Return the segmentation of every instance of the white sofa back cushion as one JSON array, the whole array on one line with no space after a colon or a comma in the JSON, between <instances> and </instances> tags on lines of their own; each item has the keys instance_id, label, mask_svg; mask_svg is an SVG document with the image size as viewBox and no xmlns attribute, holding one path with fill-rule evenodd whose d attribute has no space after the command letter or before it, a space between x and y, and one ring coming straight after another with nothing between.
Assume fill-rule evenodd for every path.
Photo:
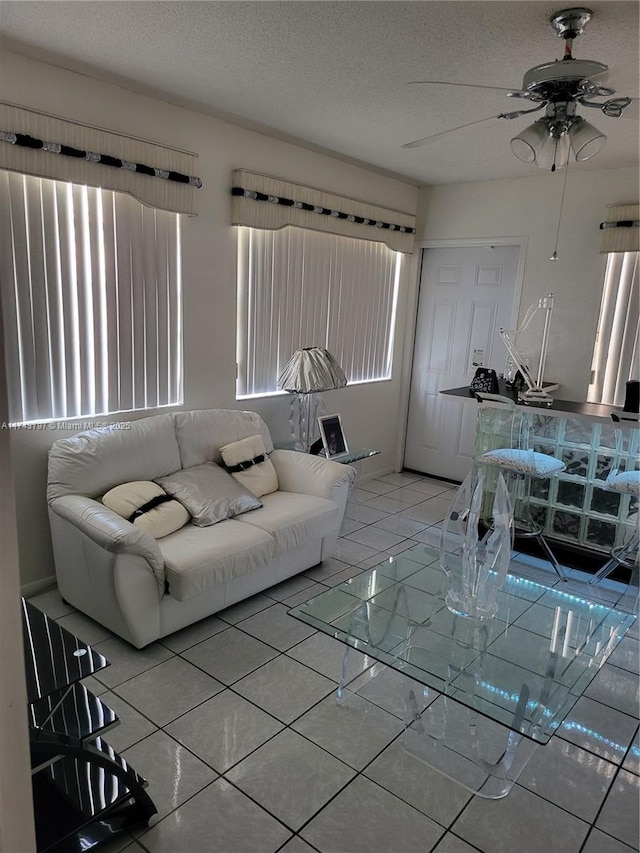
<instances>
[{"instance_id":1,"label":"white sofa back cushion","mask_svg":"<svg viewBox=\"0 0 640 853\"><path fill-rule=\"evenodd\" d=\"M136 480L147 481L172 473L182 467L174 427L174 415L163 414L120 425L116 424L80 433L54 442L49 453L49 471L47 497L49 502L64 495L80 495L93 498L100 497L115 486Z\"/></svg>"},{"instance_id":2,"label":"white sofa back cushion","mask_svg":"<svg viewBox=\"0 0 640 853\"><path fill-rule=\"evenodd\" d=\"M176 437L180 452L181 464L177 467L188 468L210 461L220 464L222 460L220 447L252 435L259 434L263 437L266 453L273 452L273 444L269 430L265 423L257 413L230 409L214 409L179 412L174 415Z\"/></svg>"}]
</instances>

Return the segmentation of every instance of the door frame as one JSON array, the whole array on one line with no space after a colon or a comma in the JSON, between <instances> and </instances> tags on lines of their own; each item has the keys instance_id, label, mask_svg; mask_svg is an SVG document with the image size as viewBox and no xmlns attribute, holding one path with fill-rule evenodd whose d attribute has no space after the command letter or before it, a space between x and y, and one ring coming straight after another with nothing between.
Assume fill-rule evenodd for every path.
<instances>
[{"instance_id":1,"label":"door frame","mask_svg":"<svg viewBox=\"0 0 640 853\"><path fill-rule=\"evenodd\" d=\"M394 470L399 471L403 469L408 421L413 362L422 271L423 250L433 248L449 248L517 246L519 249L512 316L512 328L516 328L520 311L523 290L525 266L529 239L526 235L511 237L479 238L456 238L421 241L415 245L415 252L420 254L415 265L415 276L412 282L412 292L408 300L406 334L401 370L400 407L402 418L397 440Z\"/></svg>"}]
</instances>

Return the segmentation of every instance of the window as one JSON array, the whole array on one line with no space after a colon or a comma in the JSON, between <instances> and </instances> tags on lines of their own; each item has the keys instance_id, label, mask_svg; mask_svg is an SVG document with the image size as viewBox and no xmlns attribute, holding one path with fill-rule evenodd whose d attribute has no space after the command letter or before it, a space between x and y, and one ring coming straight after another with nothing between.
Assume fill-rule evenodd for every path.
<instances>
[{"instance_id":1,"label":"window","mask_svg":"<svg viewBox=\"0 0 640 853\"><path fill-rule=\"evenodd\" d=\"M350 384L388 379L391 375L396 306L402 255L381 243L289 227L279 230L265 230L241 227L238 232L238 398L277 393L277 378L292 353L300 347L325 346L340 362Z\"/></svg>"},{"instance_id":2,"label":"window","mask_svg":"<svg viewBox=\"0 0 640 853\"><path fill-rule=\"evenodd\" d=\"M626 381L640 376L639 308L640 294L638 280L639 252L609 252L607 261L602 299L592 364L591 381L587 397L588 402L619 406L624 405Z\"/></svg>"},{"instance_id":3,"label":"window","mask_svg":"<svg viewBox=\"0 0 640 853\"><path fill-rule=\"evenodd\" d=\"M155 408L182 403L182 336L179 215L146 207L126 194L0 171L0 204L5 214L0 227L0 276L4 315L10 414L15 423Z\"/></svg>"}]
</instances>

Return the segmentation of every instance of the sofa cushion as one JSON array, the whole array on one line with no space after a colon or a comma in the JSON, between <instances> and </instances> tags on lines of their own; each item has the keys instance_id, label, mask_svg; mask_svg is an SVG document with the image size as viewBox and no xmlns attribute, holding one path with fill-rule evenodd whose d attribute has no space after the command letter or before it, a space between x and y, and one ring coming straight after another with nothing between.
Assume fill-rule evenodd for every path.
<instances>
[{"instance_id":1,"label":"sofa cushion","mask_svg":"<svg viewBox=\"0 0 640 853\"><path fill-rule=\"evenodd\" d=\"M263 507L242 518L244 523L263 530L273 537L276 555L301 546L311 539L323 536L334 530L337 525L340 511L338 506L333 502L324 498L303 494L277 491L263 497Z\"/></svg>"},{"instance_id":2,"label":"sofa cushion","mask_svg":"<svg viewBox=\"0 0 640 853\"><path fill-rule=\"evenodd\" d=\"M191 516L196 526L205 527L260 507L262 503L254 494L240 484L222 468L214 463L207 462L157 479L157 483L183 505Z\"/></svg>"},{"instance_id":3,"label":"sofa cushion","mask_svg":"<svg viewBox=\"0 0 640 853\"><path fill-rule=\"evenodd\" d=\"M162 487L152 481L135 481L116 486L103 496L102 503L119 515L157 539L161 538L183 527L190 519L189 513L179 501L172 499Z\"/></svg>"},{"instance_id":4,"label":"sofa cushion","mask_svg":"<svg viewBox=\"0 0 640 853\"><path fill-rule=\"evenodd\" d=\"M263 440L260 435L253 435L221 447L222 458L226 468L236 480L258 497L274 492L278 489L278 481L276 472L272 462L268 458Z\"/></svg>"},{"instance_id":5,"label":"sofa cushion","mask_svg":"<svg viewBox=\"0 0 640 853\"><path fill-rule=\"evenodd\" d=\"M182 464L174 467L189 468L206 461L221 462L220 447L251 435L261 434L268 454L274 449L267 425L258 414L254 412L229 409L213 409L179 412L175 413L175 434L179 448Z\"/></svg>"},{"instance_id":6,"label":"sofa cushion","mask_svg":"<svg viewBox=\"0 0 640 853\"><path fill-rule=\"evenodd\" d=\"M252 573L271 562L274 552L273 538L261 529L247 525L243 522L230 519L208 527L201 528L190 524L157 542L165 560L165 573L171 596L177 600L184 601L235 578Z\"/></svg>"},{"instance_id":7,"label":"sofa cushion","mask_svg":"<svg viewBox=\"0 0 640 853\"><path fill-rule=\"evenodd\" d=\"M120 484L133 481L149 481L182 468L172 414L162 414L135 421L118 423L75 434L67 438L57 440L50 449L47 498L49 502L60 496L76 494L98 499L109 490Z\"/></svg>"}]
</instances>

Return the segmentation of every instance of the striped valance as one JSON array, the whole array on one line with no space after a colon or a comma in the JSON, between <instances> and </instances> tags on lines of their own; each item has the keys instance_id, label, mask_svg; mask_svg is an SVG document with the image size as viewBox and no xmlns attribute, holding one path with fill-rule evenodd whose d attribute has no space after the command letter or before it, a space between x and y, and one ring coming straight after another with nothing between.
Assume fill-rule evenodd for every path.
<instances>
[{"instance_id":1,"label":"striped valance","mask_svg":"<svg viewBox=\"0 0 640 853\"><path fill-rule=\"evenodd\" d=\"M408 253L413 252L415 233L415 216L376 205L325 192L320 190L244 170L234 170L232 174L232 224L270 230L280 229L289 225L350 237L385 243L393 250Z\"/></svg>"},{"instance_id":2,"label":"striped valance","mask_svg":"<svg viewBox=\"0 0 640 853\"><path fill-rule=\"evenodd\" d=\"M195 214L195 190L202 182L194 175L196 155L7 104L0 104L0 169L72 183L128 193L148 206L177 213Z\"/></svg>"},{"instance_id":3,"label":"striped valance","mask_svg":"<svg viewBox=\"0 0 640 853\"><path fill-rule=\"evenodd\" d=\"M640 251L640 205L636 203L623 205L611 205L607 206L605 221L600 224L601 233L601 240L600 253L621 252L635 252Z\"/></svg>"}]
</instances>

